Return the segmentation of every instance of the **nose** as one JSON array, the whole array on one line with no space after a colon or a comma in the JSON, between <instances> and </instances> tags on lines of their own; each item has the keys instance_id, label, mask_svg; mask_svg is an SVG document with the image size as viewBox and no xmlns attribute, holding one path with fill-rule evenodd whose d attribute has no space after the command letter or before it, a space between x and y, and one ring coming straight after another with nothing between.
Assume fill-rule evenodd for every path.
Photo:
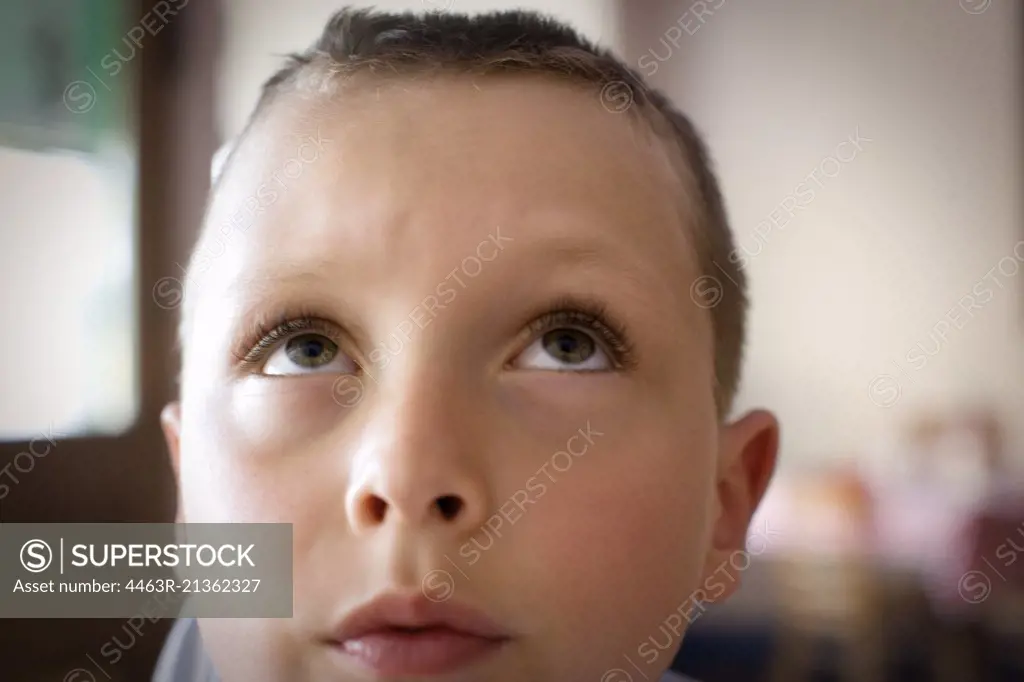
<instances>
[{"instance_id":1,"label":"nose","mask_svg":"<svg viewBox=\"0 0 1024 682\"><path fill-rule=\"evenodd\" d=\"M472 533L484 523L490 502L485 463L480 446L473 444L473 424L466 421L467 409L460 409L435 386L423 382L418 386L408 386L389 401L381 395L362 431L352 462L350 481L345 503L348 518L355 534L365 534L387 523L439 530L459 535Z\"/></svg>"}]
</instances>

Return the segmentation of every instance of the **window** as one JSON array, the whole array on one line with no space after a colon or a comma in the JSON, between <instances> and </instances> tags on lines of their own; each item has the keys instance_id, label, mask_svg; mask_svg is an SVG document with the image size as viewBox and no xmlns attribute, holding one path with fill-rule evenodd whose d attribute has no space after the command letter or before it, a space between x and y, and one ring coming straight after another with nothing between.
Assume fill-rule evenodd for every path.
<instances>
[{"instance_id":1,"label":"window","mask_svg":"<svg viewBox=\"0 0 1024 682\"><path fill-rule=\"evenodd\" d=\"M6 284L0 291L5 330L0 340L0 383L4 388L0 409L0 440L22 440L52 431L67 435L119 434L132 427L138 412L138 363L136 209L137 149L130 98L132 83L126 64L134 57L134 46L126 37L128 6L120 0L94 0L72 3L61 0L8 0L0 5L0 268Z\"/></svg>"}]
</instances>

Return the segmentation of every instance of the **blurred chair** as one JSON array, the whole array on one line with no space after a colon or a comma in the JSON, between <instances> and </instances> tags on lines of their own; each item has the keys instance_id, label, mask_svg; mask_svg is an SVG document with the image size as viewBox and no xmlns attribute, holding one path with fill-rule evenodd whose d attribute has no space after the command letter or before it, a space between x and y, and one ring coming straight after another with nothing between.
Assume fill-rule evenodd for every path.
<instances>
[{"instance_id":1,"label":"blurred chair","mask_svg":"<svg viewBox=\"0 0 1024 682\"><path fill-rule=\"evenodd\" d=\"M778 682L792 682L810 680L819 667L821 649L830 645L838 646L838 656L834 662L842 680L849 682L877 682L884 678L885 656L883 631L881 590L875 569L866 559L813 557L796 557L779 561L775 566L782 613L776 656L772 679Z\"/></svg>"},{"instance_id":2,"label":"blurred chair","mask_svg":"<svg viewBox=\"0 0 1024 682\"><path fill-rule=\"evenodd\" d=\"M780 617L778 645L771 678L779 682L809 680L820 667L821 650L830 646L838 647L838 657L833 661L841 679L850 682L878 682L884 678L883 605L880 575L867 550L871 535L870 500L865 488L856 476L846 471L832 475L817 477L801 486L794 499L796 515L806 524L801 533L806 538L803 549L778 556L773 562L775 588L778 594Z\"/></svg>"},{"instance_id":3,"label":"blurred chair","mask_svg":"<svg viewBox=\"0 0 1024 682\"><path fill-rule=\"evenodd\" d=\"M969 566L958 586L959 595L965 602L965 615L978 624L983 635L981 651L975 652L979 667L986 680L1001 675L1016 675L1011 679L1024 679L1024 498L1009 499L1001 504L995 501L980 511L970 525L968 545L971 549ZM1003 672L1012 667L1013 673Z\"/></svg>"}]
</instances>

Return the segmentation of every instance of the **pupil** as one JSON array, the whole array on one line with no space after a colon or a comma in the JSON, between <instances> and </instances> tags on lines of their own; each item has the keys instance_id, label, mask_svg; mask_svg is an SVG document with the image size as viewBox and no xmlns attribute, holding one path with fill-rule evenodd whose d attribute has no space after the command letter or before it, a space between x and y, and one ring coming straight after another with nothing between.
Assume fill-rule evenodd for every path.
<instances>
[{"instance_id":1,"label":"pupil","mask_svg":"<svg viewBox=\"0 0 1024 682\"><path fill-rule=\"evenodd\" d=\"M305 367L316 367L330 362L334 355L336 348L330 340L318 335L310 334L297 337L287 343L287 353L293 362Z\"/></svg>"},{"instance_id":2,"label":"pupil","mask_svg":"<svg viewBox=\"0 0 1024 682\"><path fill-rule=\"evenodd\" d=\"M323 353L323 344L316 340L306 340L303 349L304 355L309 358L314 358Z\"/></svg>"},{"instance_id":3,"label":"pupil","mask_svg":"<svg viewBox=\"0 0 1024 682\"><path fill-rule=\"evenodd\" d=\"M567 334L560 337L559 342L558 342L561 350L565 353L571 353L578 346L577 341Z\"/></svg>"},{"instance_id":4,"label":"pupil","mask_svg":"<svg viewBox=\"0 0 1024 682\"><path fill-rule=\"evenodd\" d=\"M575 363L585 362L593 353L593 342L587 334L571 329L564 329L551 332L545 336L544 343L550 353L564 362Z\"/></svg>"}]
</instances>

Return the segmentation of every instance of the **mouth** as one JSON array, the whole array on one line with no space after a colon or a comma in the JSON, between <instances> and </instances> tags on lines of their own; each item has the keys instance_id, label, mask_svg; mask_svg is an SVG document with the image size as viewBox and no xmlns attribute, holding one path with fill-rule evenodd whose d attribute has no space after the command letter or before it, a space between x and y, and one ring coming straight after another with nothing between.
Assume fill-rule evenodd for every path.
<instances>
[{"instance_id":1,"label":"mouth","mask_svg":"<svg viewBox=\"0 0 1024 682\"><path fill-rule=\"evenodd\" d=\"M390 676L419 676L438 675L453 672L497 653L512 639L511 634L484 614L468 606L452 602L433 602L421 594L411 595L391 594L376 598L349 614L335 630L329 639L329 645L342 656L379 675Z\"/></svg>"}]
</instances>

